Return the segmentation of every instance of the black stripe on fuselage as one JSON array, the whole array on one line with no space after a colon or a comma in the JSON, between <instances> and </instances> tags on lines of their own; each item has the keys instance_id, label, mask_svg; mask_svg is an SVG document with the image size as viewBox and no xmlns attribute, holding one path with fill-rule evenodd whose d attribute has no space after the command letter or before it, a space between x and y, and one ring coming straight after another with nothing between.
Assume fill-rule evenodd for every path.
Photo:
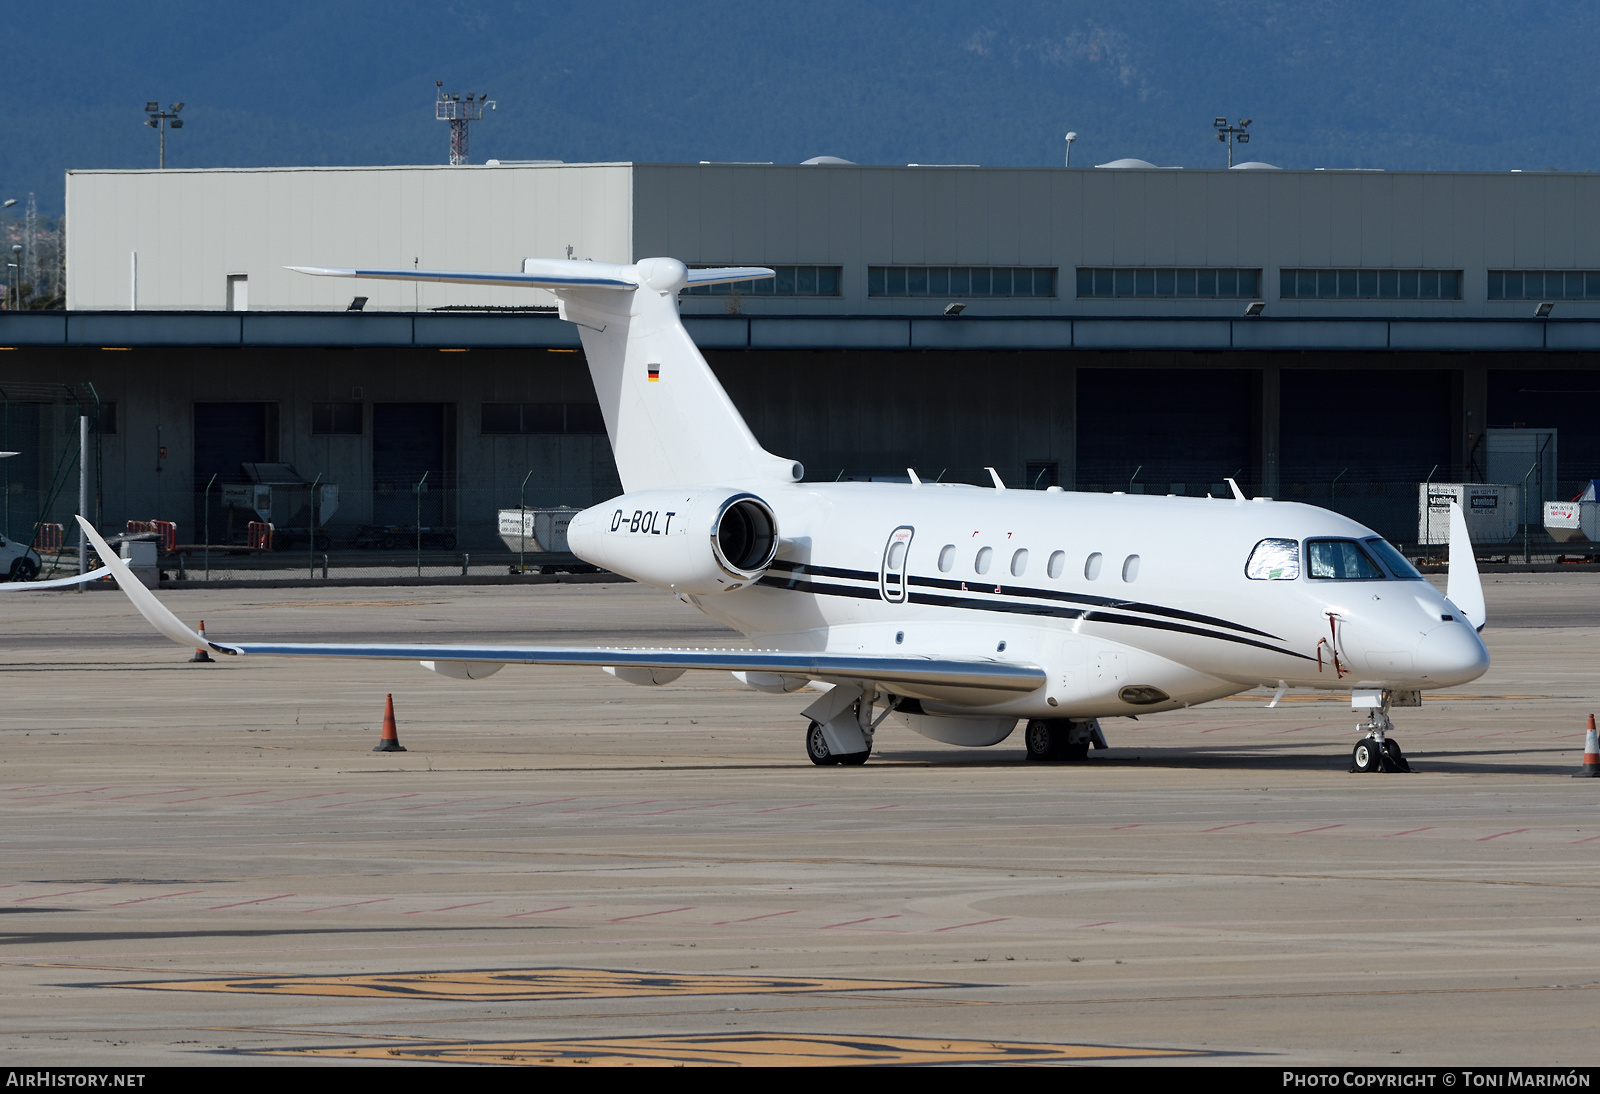
<instances>
[{"instance_id":1,"label":"black stripe on fuselage","mask_svg":"<svg viewBox=\"0 0 1600 1094\"><path fill-rule=\"evenodd\" d=\"M1309 661L1312 657L1238 635L1216 632L1166 619L1152 619L1109 612L1094 606L1078 608L1045 604L1014 603L979 594L951 596L911 590L908 597L910 603L1052 618L1073 619L1181 633L1244 645ZM789 577L764 576L756 583L769 587L818 595L831 595L857 599L877 600L881 598L877 587L849 586L806 580L793 567Z\"/></svg>"},{"instance_id":2,"label":"black stripe on fuselage","mask_svg":"<svg viewBox=\"0 0 1600 1094\"><path fill-rule=\"evenodd\" d=\"M1006 595L1029 599L1039 599L1084 606L1132 611L1232 630L1282 642L1280 636L1220 618L1157 605L1098 596L1024 587L1014 588L997 585ZM871 572L833 567L823 567L776 560L768 570L780 570L793 574L856 580L877 583L880 575ZM968 583L960 580L912 576L907 580L913 589L918 587L966 592Z\"/></svg>"}]
</instances>

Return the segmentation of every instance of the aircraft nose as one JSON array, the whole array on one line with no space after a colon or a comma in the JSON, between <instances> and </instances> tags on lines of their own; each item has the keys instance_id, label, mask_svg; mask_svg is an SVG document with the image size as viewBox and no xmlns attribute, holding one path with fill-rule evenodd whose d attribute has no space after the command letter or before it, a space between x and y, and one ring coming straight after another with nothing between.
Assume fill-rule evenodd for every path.
<instances>
[{"instance_id":1,"label":"aircraft nose","mask_svg":"<svg viewBox=\"0 0 1600 1094\"><path fill-rule=\"evenodd\" d=\"M1481 676L1489 666L1489 655L1478 634L1468 624L1458 622L1431 630L1421 639L1417 651L1416 671L1433 687L1447 686L1469 682Z\"/></svg>"}]
</instances>

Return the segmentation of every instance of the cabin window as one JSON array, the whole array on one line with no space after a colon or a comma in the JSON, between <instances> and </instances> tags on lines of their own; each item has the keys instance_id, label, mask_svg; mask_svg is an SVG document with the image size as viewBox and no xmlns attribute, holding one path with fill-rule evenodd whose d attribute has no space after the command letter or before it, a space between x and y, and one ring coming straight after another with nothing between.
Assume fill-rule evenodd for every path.
<instances>
[{"instance_id":1,"label":"cabin window","mask_svg":"<svg viewBox=\"0 0 1600 1094\"><path fill-rule=\"evenodd\" d=\"M956 549L954 544L947 544L941 550L938 557L938 569L942 572L948 572L952 569L955 555Z\"/></svg>"},{"instance_id":2,"label":"cabin window","mask_svg":"<svg viewBox=\"0 0 1600 1094\"><path fill-rule=\"evenodd\" d=\"M1089 555L1086 561L1084 569L1084 574L1085 578L1092 581L1098 578L1101 568L1103 557L1101 553L1096 552Z\"/></svg>"},{"instance_id":3,"label":"cabin window","mask_svg":"<svg viewBox=\"0 0 1600 1094\"><path fill-rule=\"evenodd\" d=\"M1298 541L1291 539L1270 538L1260 541L1250 554L1246 567L1246 577L1252 580L1297 580L1300 574L1300 557Z\"/></svg>"},{"instance_id":4,"label":"cabin window","mask_svg":"<svg viewBox=\"0 0 1600 1094\"><path fill-rule=\"evenodd\" d=\"M1360 544L1352 540L1326 539L1314 539L1306 541L1307 571L1309 578L1339 580L1383 580L1386 575L1366 552Z\"/></svg>"},{"instance_id":5,"label":"cabin window","mask_svg":"<svg viewBox=\"0 0 1600 1094\"><path fill-rule=\"evenodd\" d=\"M1380 537L1373 537L1362 541L1370 552L1377 556L1393 577L1404 580L1424 580L1422 576L1408 560L1392 545Z\"/></svg>"},{"instance_id":6,"label":"cabin window","mask_svg":"<svg viewBox=\"0 0 1600 1094\"><path fill-rule=\"evenodd\" d=\"M1011 561L1010 571L1013 577L1021 577L1026 571L1029 553L1027 549L1018 549L1014 554Z\"/></svg>"},{"instance_id":7,"label":"cabin window","mask_svg":"<svg viewBox=\"0 0 1600 1094\"><path fill-rule=\"evenodd\" d=\"M1136 554L1131 554L1125 560L1122 569L1122 579L1126 582L1132 582L1137 579L1140 561L1140 556Z\"/></svg>"},{"instance_id":8,"label":"cabin window","mask_svg":"<svg viewBox=\"0 0 1600 1094\"><path fill-rule=\"evenodd\" d=\"M979 575L987 574L991 565L993 552L991 547L982 547L976 554L974 566L975 570Z\"/></svg>"},{"instance_id":9,"label":"cabin window","mask_svg":"<svg viewBox=\"0 0 1600 1094\"><path fill-rule=\"evenodd\" d=\"M1047 564L1047 573L1050 578L1055 579L1060 577L1064 568L1065 552L1059 550L1052 553Z\"/></svg>"}]
</instances>

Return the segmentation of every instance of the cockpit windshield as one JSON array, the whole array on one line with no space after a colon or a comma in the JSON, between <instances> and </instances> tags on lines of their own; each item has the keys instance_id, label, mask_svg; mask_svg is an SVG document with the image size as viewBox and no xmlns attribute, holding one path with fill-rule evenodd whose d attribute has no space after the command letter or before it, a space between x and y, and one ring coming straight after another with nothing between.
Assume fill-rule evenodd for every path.
<instances>
[{"instance_id":1,"label":"cockpit windshield","mask_svg":"<svg viewBox=\"0 0 1600 1094\"><path fill-rule=\"evenodd\" d=\"M1392 545L1380 537L1373 537L1363 541L1364 545L1380 560L1394 578L1405 580L1424 580L1422 576L1408 560Z\"/></svg>"},{"instance_id":2,"label":"cockpit windshield","mask_svg":"<svg viewBox=\"0 0 1600 1094\"><path fill-rule=\"evenodd\" d=\"M1306 542L1307 574L1311 579L1342 580L1384 580L1388 576L1374 560L1361 543L1353 540L1335 539L1311 539Z\"/></svg>"}]
</instances>

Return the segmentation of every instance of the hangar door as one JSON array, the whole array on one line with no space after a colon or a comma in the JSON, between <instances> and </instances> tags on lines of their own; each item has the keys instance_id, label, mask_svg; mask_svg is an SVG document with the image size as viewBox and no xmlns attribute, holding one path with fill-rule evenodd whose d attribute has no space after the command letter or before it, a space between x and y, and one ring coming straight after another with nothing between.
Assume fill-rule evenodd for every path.
<instances>
[{"instance_id":1,"label":"hangar door","mask_svg":"<svg viewBox=\"0 0 1600 1094\"><path fill-rule=\"evenodd\" d=\"M420 524L425 529L455 527L455 405L446 403L376 403L373 407L373 522L378 525L415 529L419 518L417 484L424 483L420 503Z\"/></svg>"},{"instance_id":2,"label":"hangar door","mask_svg":"<svg viewBox=\"0 0 1600 1094\"><path fill-rule=\"evenodd\" d=\"M179 529L179 539L188 542L204 542L208 508L205 503L207 485L215 474L216 480L210 491L209 517L211 543L225 542L230 538L229 517L221 501L220 486L248 481L241 467L242 463L275 462L279 459L278 422L278 403L240 402L236 403L194 403L193 464L194 507L192 519L195 536L191 539L184 528ZM234 528L234 534L242 535L242 529Z\"/></svg>"}]
</instances>

